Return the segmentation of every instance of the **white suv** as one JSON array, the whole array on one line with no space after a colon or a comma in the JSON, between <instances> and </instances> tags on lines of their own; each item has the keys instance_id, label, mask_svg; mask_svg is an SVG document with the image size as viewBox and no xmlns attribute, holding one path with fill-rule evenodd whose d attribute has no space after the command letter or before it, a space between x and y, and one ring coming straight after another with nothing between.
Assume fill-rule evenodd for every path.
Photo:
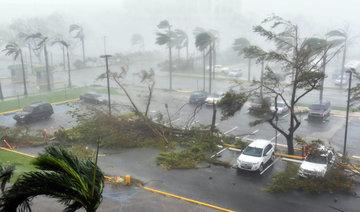
<instances>
[{"instance_id":1,"label":"white suv","mask_svg":"<svg viewBox=\"0 0 360 212\"><path fill-rule=\"evenodd\" d=\"M243 151L240 155L237 160L237 167L241 169L252 171L257 171L262 172L264 169L264 165L270 160L274 160L275 156L274 155L274 147L269 140L257 139L248 145Z\"/></svg>"},{"instance_id":2,"label":"white suv","mask_svg":"<svg viewBox=\"0 0 360 212\"><path fill-rule=\"evenodd\" d=\"M302 163L298 171L298 175L305 178L310 177L324 177L329 167L333 165L335 161L335 156L333 151L325 148L326 147L322 146L318 149L322 152L319 154L309 154L306 158Z\"/></svg>"}]
</instances>

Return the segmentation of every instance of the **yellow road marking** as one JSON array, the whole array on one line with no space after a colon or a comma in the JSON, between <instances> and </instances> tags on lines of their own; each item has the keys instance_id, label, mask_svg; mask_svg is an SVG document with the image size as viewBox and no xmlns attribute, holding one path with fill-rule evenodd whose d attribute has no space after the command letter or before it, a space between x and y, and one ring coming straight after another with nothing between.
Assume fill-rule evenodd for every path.
<instances>
[{"instance_id":1,"label":"yellow road marking","mask_svg":"<svg viewBox=\"0 0 360 212\"><path fill-rule=\"evenodd\" d=\"M16 153L22 155L33 158L35 158L37 157L29 154L28 154L20 152L13 150L8 149L1 147L0 148L1 149L7 151Z\"/></svg>"},{"instance_id":2,"label":"yellow road marking","mask_svg":"<svg viewBox=\"0 0 360 212\"><path fill-rule=\"evenodd\" d=\"M165 196L173 197L179 199L189 202L197 204L208 207L222 211L229 212L233 212L235 211L223 208L209 204L201 202L194 200L179 196L172 194L157 190L148 187L144 187L144 189L152 192L161 194Z\"/></svg>"},{"instance_id":3,"label":"yellow road marking","mask_svg":"<svg viewBox=\"0 0 360 212\"><path fill-rule=\"evenodd\" d=\"M278 153L274 153L275 155L284 157L297 159L302 160L304 159L304 157L291 155L284 154Z\"/></svg>"}]
</instances>

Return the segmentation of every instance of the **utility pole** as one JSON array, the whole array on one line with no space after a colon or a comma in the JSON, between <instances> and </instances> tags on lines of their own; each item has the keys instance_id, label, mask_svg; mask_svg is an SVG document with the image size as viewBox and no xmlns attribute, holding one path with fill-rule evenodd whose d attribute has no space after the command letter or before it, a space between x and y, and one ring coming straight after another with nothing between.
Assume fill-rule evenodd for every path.
<instances>
[{"instance_id":1,"label":"utility pole","mask_svg":"<svg viewBox=\"0 0 360 212\"><path fill-rule=\"evenodd\" d=\"M345 156L346 152L347 133L348 127L349 108L350 106L350 97L352 74L352 73L354 70L352 67L351 69L346 71L346 73L349 73L349 85L348 90L347 107L346 115L345 132L344 143L343 156Z\"/></svg>"},{"instance_id":2,"label":"utility pole","mask_svg":"<svg viewBox=\"0 0 360 212\"><path fill-rule=\"evenodd\" d=\"M109 116L111 116L111 105L110 92L110 88L109 75L108 62L108 58L112 56L110 55L101 55L100 58L105 58L106 66L107 81L108 97L108 102L109 112Z\"/></svg>"}]
</instances>

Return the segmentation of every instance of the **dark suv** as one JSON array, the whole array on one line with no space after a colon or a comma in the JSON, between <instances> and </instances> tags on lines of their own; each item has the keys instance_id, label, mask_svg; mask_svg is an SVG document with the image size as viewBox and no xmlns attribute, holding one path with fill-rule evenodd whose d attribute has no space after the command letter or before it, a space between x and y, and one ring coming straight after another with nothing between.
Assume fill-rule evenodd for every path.
<instances>
[{"instance_id":1,"label":"dark suv","mask_svg":"<svg viewBox=\"0 0 360 212\"><path fill-rule=\"evenodd\" d=\"M46 119L48 118L54 113L51 104L44 102L36 102L38 103L33 103L25 107L22 111L18 113L13 117L17 122L18 123L28 123L36 121L42 119Z\"/></svg>"},{"instance_id":2,"label":"dark suv","mask_svg":"<svg viewBox=\"0 0 360 212\"><path fill-rule=\"evenodd\" d=\"M206 92L200 91L195 91L194 93L193 91L189 99L189 103L192 104L200 104L204 103L207 98L208 94Z\"/></svg>"},{"instance_id":3,"label":"dark suv","mask_svg":"<svg viewBox=\"0 0 360 212\"><path fill-rule=\"evenodd\" d=\"M309 109L308 118L309 120L314 119L322 119L322 120L330 116L331 109L331 105L329 101L324 101L321 103L316 103L311 105Z\"/></svg>"}]
</instances>

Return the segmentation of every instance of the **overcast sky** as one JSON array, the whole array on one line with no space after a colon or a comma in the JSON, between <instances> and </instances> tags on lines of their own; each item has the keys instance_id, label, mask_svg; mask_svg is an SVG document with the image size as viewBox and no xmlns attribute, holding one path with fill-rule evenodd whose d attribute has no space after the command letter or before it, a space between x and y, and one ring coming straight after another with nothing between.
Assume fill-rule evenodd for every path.
<instances>
[{"instance_id":1,"label":"overcast sky","mask_svg":"<svg viewBox=\"0 0 360 212\"><path fill-rule=\"evenodd\" d=\"M299 24L303 29L304 34L324 34L327 30L340 28L349 25L352 33L358 34L360 28L359 19L360 1L355 0L235 0L109 0L0 0L0 23L5 25L18 18L43 17L56 13L62 15L69 23L77 23L84 26L89 45L88 50L94 53L102 46L102 37L107 35L108 50L115 52L128 51L132 48L129 41L132 34L139 33L144 34L146 45L149 49L155 48L162 49L154 45L155 40L156 24L167 18L174 27L184 29L190 34L196 25L206 28L213 28L218 30L222 39L222 49L228 48L236 37L243 36L252 37L251 27L255 24L259 24L261 20L274 13Z\"/></svg>"}]
</instances>

